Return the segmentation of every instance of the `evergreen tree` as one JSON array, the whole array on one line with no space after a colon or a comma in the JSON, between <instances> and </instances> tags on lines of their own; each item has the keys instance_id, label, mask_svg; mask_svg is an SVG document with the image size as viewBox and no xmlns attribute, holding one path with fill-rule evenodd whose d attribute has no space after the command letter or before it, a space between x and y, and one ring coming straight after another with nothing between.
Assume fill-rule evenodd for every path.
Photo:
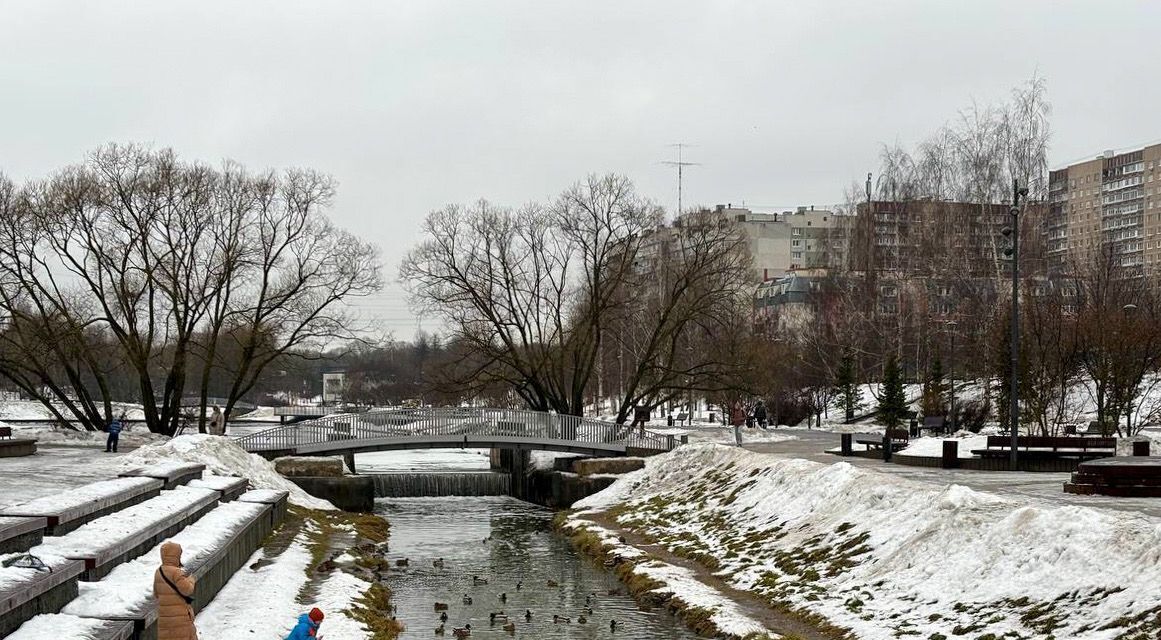
<instances>
[{"instance_id":1,"label":"evergreen tree","mask_svg":"<svg viewBox=\"0 0 1161 640\"><path fill-rule=\"evenodd\" d=\"M948 392L948 385L944 382L941 361L937 355L924 384L922 400L922 408L925 416L945 416L947 403L945 399Z\"/></svg>"},{"instance_id":2,"label":"evergreen tree","mask_svg":"<svg viewBox=\"0 0 1161 640\"><path fill-rule=\"evenodd\" d=\"M904 390L903 383L895 356L891 355L887 360L884 372L882 396L879 403L878 410L881 419L888 428L896 428L900 426L904 419L907 412L907 403Z\"/></svg>"},{"instance_id":3,"label":"evergreen tree","mask_svg":"<svg viewBox=\"0 0 1161 640\"><path fill-rule=\"evenodd\" d=\"M836 394L839 398L840 405L843 409L847 421L853 420L857 412L861 411L864 407L855 372L853 358L848 353L843 355L837 375Z\"/></svg>"}]
</instances>

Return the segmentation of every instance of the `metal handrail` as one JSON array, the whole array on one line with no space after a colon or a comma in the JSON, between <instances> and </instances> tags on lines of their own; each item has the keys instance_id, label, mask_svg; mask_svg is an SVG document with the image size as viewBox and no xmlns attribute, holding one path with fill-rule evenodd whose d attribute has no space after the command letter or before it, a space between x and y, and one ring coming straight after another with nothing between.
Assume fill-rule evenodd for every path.
<instances>
[{"instance_id":1,"label":"metal handrail","mask_svg":"<svg viewBox=\"0 0 1161 640\"><path fill-rule=\"evenodd\" d=\"M490 436L523 437L571 442L581 444L608 444L647 451L668 451L677 446L673 437L632 428L628 425L576 416L516 409L440 407L421 409L375 409L358 413L341 413L288 425L283 425L235 438L235 442L248 451L294 450L298 447L342 440L360 440L390 438L409 438L421 443L426 438L453 436Z\"/></svg>"}]
</instances>

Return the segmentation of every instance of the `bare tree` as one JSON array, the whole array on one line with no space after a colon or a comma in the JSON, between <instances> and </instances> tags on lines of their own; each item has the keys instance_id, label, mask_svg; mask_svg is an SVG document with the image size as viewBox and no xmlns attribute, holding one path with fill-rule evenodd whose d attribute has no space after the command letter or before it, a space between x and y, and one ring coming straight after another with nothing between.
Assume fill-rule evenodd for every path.
<instances>
[{"instance_id":1,"label":"bare tree","mask_svg":"<svg viewBox=\"0 0 1161 640\"><path fill-rule=\"evenodd\" d=\"M327 223L323 213L334 191L328 178L305 170L251 177L234 165L218 171L202 164L181 162L172 151L110 145L91 153L85 164L67 168L44 182L29 184L10 206L15 214L0 221L0 231L8 240L0 250L0 280L5 281L3 309L25 329L23 339L39 330L43 342L66 329L71 336L106 333L117 347L110 360L124 362L134 373L147 424L152 431L174 433L180 425L190 369L200 359L203 365L199 393L203 411L220 341L225 337L241 345L227 399L227 413L273 359L313 340L331 340L348 333L349 322L341 301L378 290L379 280L375 249ZM0 370L23 389L37 376L48 393L32 394L50 407L59 405L89 429L101 426L111 418L111 394L100 373L109 367L98 359L110 356L83 344L75 355L89 375L80 376L79 365L58 374L59 364L36 360L29 371ZM9 353L27 353L33 343L25 339L6 341Z\"/></svg>"}]
</instances>

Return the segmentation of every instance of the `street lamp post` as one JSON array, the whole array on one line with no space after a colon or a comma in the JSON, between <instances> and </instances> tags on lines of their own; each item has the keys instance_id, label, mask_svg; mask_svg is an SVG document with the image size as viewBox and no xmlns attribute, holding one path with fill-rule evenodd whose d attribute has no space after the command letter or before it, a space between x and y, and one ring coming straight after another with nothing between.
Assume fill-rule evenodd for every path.
<instances>
[{"instance_id":1,"label":"street lamp post","mask_svg":"<svg viewBox=\"0 0 1161 640\"><path fill-rule=\"evenodd\" d=\"M1013 471L1017 469L1018 452L1019 398L1018 399L1019 365L1019 228L1020 198L1028 195L1028 188L1019 186L1019 179L1013 179L1013 199L1009 213L1011 217L1011 226L1003 229L1003 233L1011 238L1011 246L1003 252L1012 259L1012 286L1010 344L1010 357L1009 422L1011 436L1010 451L1010 462Z\"/></svg>"},{"instance_id":2,"label":"street lamp post","mask_svg":"<svg viewBox=\"0 0 1161 640\"><path fill-rule=\"evenodd\" d=\"M948 368L950 376L950 417L951 421L949 430L951 434L956 432L956 407L955 384L955 330L957 326L957 322L953 320L945 323L950 333L950 359Z\"/></svg>"}]
</instances>

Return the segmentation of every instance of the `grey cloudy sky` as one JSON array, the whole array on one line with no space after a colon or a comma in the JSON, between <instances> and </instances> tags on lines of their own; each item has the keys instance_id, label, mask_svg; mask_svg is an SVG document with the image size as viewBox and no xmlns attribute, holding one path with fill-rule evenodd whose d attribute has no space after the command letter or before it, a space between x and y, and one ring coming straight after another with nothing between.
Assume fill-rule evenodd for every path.
<instances>
[{"instance_id":1,"label":"grey cloudy sky","mask_svg":"<svg viewBox=\"0 0 1161 640\"><path fill-rule=\"evenodd\" d=\"M634 179L642 192L673 208L676 178L664 164L675 141L693 143L687 158L703 163L687 172L686 204L747 203L759 209L840 202L844 187L873 168L882 143L913 143L955 116L966 104L999 100L1036 71L1046 77L1054 110L1053 165L1161 138L1161 1L883 0L772 2L484 2L206 1L61 2L0 0L0 170L17 179L44 175L108 141L133 141L173 147L186 157L212 161L228 157L255 168L309 166L331 173L341 182L334 218L381 246L390 279L429 210L482 197L508 205L548 197L589 172L618 171ZM431 324L411 316L399 287L393 285L381 298L360 305L402 339Z\"/></svg>"}]
</instances>

